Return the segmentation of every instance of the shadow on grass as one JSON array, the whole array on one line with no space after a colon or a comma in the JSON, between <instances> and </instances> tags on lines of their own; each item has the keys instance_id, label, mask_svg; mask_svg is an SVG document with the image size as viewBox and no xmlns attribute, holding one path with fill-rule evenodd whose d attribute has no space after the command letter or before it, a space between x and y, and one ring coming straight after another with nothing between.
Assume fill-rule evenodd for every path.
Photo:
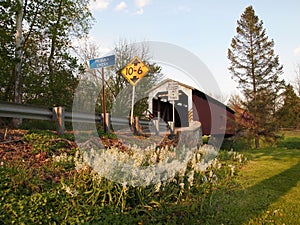
<instances>
[{"instance_id":1,"label":"shadow on grass","mask_svg":"<svg viewBox=\"0 0 300 225\"><path fill-rule=\"evenodd\" d=\"M263 151L260 148L257 153L256 150L253 150L253 158L259 160L260 158L264 158L266 157L270 160L286 160L290 161L290 159L295 158L295 156L299 155L300 157L300 148L298 149L290 149L283 147L279 148L278 146L277 148L271 147L267 147L269 148L264 148Z\"/></svg>"},{"instance_id":2,"label":"shadow on grass","mask_svg":"<svg viewBox=\"0 0 300 225\"><path fill-rule=\"evenodd\" d=\"M282 196L289 192L290 189L296 186L299 179L300 165L300 161L297 164L282 172L276 175L264 180L257 184L244 190L238 191L234 191L229 195L225 195L223 199L219 199L219 203L218 204L222 203L222 209L214 217L220 222L227 224L239 224L248 223L252 219L256 218L267 210L270 205L278 200ZM216 221L211 221L213 225Z\"/></svg>"},{"instance_id":3,"label":"shadow on grass","mask_svg":"<svg viewBox=\"0 0 300 225\"><path fill-rule=\"evenodd\" d=\"M278 143L278 147L281 147L289 149L299 149L300 147L300 138L298 137L289 137L285 139L285 140Z\"/></svg>"}]
</instances>

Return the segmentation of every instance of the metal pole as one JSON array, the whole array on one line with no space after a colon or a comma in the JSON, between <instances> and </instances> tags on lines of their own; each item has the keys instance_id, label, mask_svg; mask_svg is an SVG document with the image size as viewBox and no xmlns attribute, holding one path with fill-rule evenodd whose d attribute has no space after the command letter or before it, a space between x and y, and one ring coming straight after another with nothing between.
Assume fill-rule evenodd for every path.
<instances>
[{"instance_id":1,"label":"metal pole","mask_svg":"<svg viewBox=\"0 0 300 225\"><path fill-rule=\"evenodd\" d=\"M174 134L175 124L175 100L173 100L173 113L172 111L173 115L173 121L171 129L172 133L173 134Z\"/></svg>"},{"instance_id":2,"label":"metal pole","mask_svg":"<svg viewBox=\"0 0 300 225\"><path fill-rule=\"evenodd\" d=\"M107 131L106 116L106 109L105 94L104 75L104 67L102 67L102 98L103 114L103 119L104 133L108 132Z\"/></svg>"},{"instance_id":3,"label":"metal pole","mask_svg":"<svg viewBox=\"0 0 300 225\"><path fill-rule=\"evenodd\" d=\"M172 110L173 116L173 125L175 122L175 101L173 101L173 112Z\"/></svg>"},{"instance_id":4,"label":"metal pole","mask_svg":"<svg viewBox=\"0 0 300 225\"><path fill-rule=\"evenodd\" d=\"M134 105L135 91L135 86L133 86L132 97L132 103L131 112L130 123L132 127L133 124L133 117Z\"/></svg>"}]
</instances>

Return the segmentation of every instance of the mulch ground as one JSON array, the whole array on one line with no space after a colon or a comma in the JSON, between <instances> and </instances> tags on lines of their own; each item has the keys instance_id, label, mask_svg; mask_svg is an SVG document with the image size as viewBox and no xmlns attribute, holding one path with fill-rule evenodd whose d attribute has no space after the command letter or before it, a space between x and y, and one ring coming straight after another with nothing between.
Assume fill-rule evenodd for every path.
<instances>
[{"instance_id":1,"label":"mulch ground","mask_svg":"<svg viewBox=\"0 0 300 225\"><path fill-rule=\"evenodd\" d=\"M39 168L48 163L52 156L45 152L38 152L40 153L33 152L33 148L31 144L23 140L23 136L29 132L27 130L7 129L0 129L0 163L17 162L19 161L25 163L31 167L35 167ZM129 146L136 145L142 149L154 144L158 147L172 146L176 146L176 138L172 139L169 139L168 136L153 136L149 137L141 136L135 136L129 133L124 133L120 134L117 134L117 138L112 138L112 139L105 137L101 138L101 140L98 138L92 138L82 143L78 147L77 143L63 138L58 138L49 141L54 142L65 142L64 151L69 152L79 147L82 148L109 148L114 147L119 149L120 151L125 152L128 150Z\"/></svg>"}]
</instances>

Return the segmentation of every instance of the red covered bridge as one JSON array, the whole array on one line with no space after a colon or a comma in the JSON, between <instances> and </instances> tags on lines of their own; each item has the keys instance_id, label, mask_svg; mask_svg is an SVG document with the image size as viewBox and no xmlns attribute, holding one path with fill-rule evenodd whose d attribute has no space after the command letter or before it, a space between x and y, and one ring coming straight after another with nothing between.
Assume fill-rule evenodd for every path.
<instances>
[{"instance_id":1,"label":"red covered bridge","mask_svg":"<svg viewBox=\"0 0 300 225\"><path fill-rule=\"evenodd\" d=\"M175 103L175 113L174 111L175 119L175 127L188 127L192 121L200 121L201 123L203 135L223 135L226 137L235 135L235 120L234 111L227 106L217 100L194 88L185 84L176 81L177 85L178 99L174 101ZM170 79L166 79L148 91L148 103L149 111L152 112L154 117L160 117L166 122L173 121L173 101L170 101L168 91L169 87L176 82Z\"/></svg>"}]
</instances>

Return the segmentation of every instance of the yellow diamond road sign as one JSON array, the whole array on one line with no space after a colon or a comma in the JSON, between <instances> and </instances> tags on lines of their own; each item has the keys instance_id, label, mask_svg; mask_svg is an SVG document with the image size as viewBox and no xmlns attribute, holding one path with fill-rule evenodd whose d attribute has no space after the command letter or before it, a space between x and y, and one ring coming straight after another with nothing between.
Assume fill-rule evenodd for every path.
<instances>
[{"instance_id":1,"label":"yellow diamond road sign","mask_svg":"<svg viewBox=\"0 0 300 225\"><path fill-rule=\"evenodd\" d=\"M148 73L149 69L136 55L122 70L121 73L127 80L130 84L134 86Z\"/></svg>"}]
</instances>

